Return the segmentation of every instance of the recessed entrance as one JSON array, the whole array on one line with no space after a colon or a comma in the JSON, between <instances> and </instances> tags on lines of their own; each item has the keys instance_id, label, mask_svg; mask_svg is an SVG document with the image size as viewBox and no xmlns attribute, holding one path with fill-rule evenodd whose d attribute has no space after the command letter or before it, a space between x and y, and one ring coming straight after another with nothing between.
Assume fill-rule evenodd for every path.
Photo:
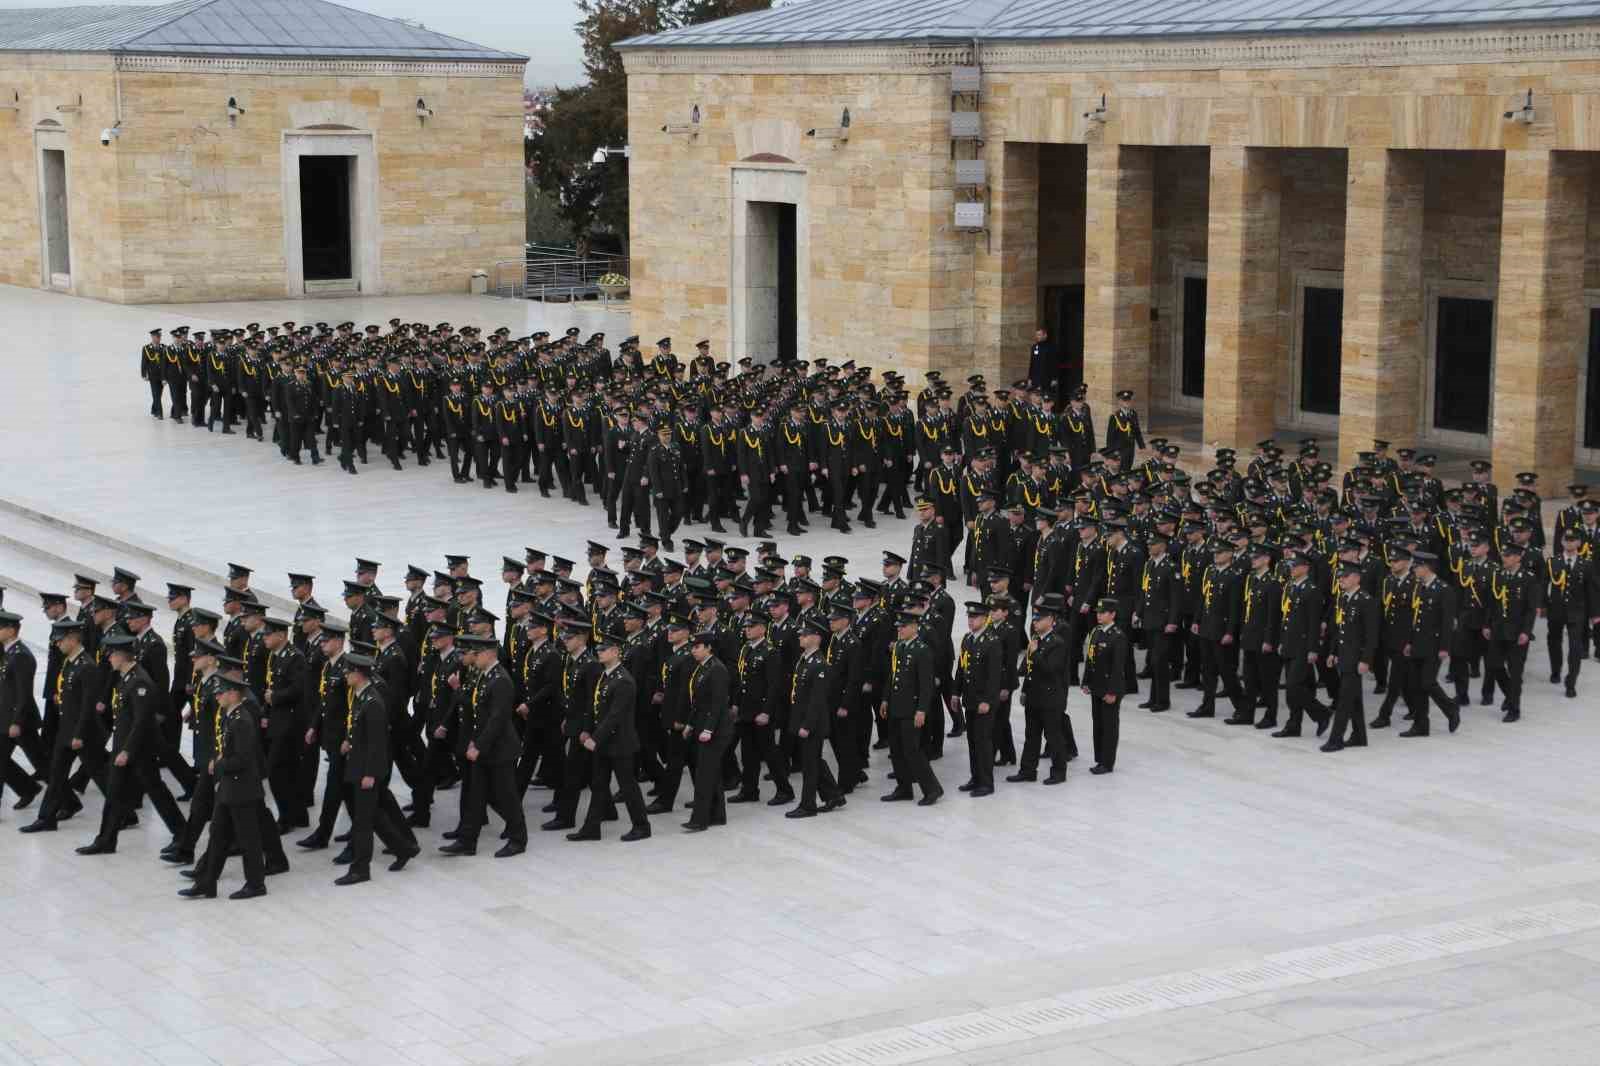
<instances>
[{"instance_id":1,"label":"recessed entrance","mask_svg":"<svg viewBox=\"0 0 1600 1066\"><path fill-rule=\"evenodd\" d=\"M1196 399L1204 397L1204 379L1207 281L1204 277L1185 276L1183 280L1183 301L1180 364L1180 391L1182 396Z\"/></svg>"},{"instance_id":2,"label":"recessed entrance","mask_svg":"<svg viewBox=\"0 0 1600 1066\"><path fill-rule=\"evenodd\" d=\"M1083 284L1047 286L1044 293L1045 314L1044 320L1051 339L1056 345L1060 374L1058 380L1058 394L1066 397L1083 381L1084 365L1085 289Z\"/></svg>"},{"instance_id":3,"label":"recessed entrance","mask_svg":"<svg viewBox=\"0 0 1600 1066\"><path fill-rule=\"evenodd\" d=\"M1340 407L1341 358L1343 299L1343 289L1307 286L1303 291L1301 374L1299 405L1302 412L1314 414L1338 415Z\"/></svg>"},{"instance_id":4,"label":"recessed entrance","mask_svg":"<svg viewBox=\"0 0 1600 1066\"><path fill-rule=\"evenodd\" d=\"M356 157L339 155L307 156L299 157L299 178L304 276L306 282L344 281L354 285L353 256L353 185Z\"/></svg>"},{"instance_id":5,"label":"recessed entrance","mask_svg":"<svg viewBox=\"0 0 1600 1066\"><path fill-rule=\"evenodd\" d=\"M1494 303L1490 300L1455 297L1439 297L1437 309L1431 426L1436 430L1481 435L1489 433Z\"/></svg>"},{"instance_id":6,"label":"recessed entrance","mask_svg":"<svg viewBox=\"0 0 1600 1066\"><path fill-rule=\"evenodd\" d=\"M1580 422L1582 429L1582 447L1589 449L1600 449L1600 308L1590 310L1590 324L1585 379L1583 414Z\"/></svg>"},{"instance_id":7,"label":"recessed entrance","mask_svg":"<svg viewBox=\"0 0 1600 1066\"><path fill-rule=\"evenodd\" d=\"M746 204L745 238L746 342L745 353L764 363L797 359L796 280L796 207L793 203L751 201Z\"/></svg>"}]
</instances>

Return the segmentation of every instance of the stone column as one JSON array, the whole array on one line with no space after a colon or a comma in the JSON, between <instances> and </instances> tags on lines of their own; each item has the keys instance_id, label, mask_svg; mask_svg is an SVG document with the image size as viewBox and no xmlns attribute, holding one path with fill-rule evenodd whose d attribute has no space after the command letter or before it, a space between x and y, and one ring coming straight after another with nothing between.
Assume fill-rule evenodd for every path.
<instances>
[{"instance_id":1,"label":"stone column","mask_svg":"<svg viewBox=\"0 0 1600 1066\"><path fill-rule=\"evenodd\" d=\"M1205 447L1236 447L1245 453L1255 441L1273 434L1277 375L1280 358L1278 337L1279 233L1281 190L1279 161L1271 148L1212 147L1210 153L1207 308L1205 353L1203 434Z\"/></svg>"},{"instance_id":2,"label":"stone column","mask_svg":"<svg viewBox=\"0 0 1600 1066\"><path fill-rule=\"evenodd\" d=\"M1419 388L1424 345L1424 302L1422 272L1425 158L1421 152L1352 147L1348 152L1338 462L1346 469L1357 464L1357 452L1370 449L1375 437L1406 447L1414 441L1421 421Z\"/></svg>"},{"instance_id":3,"label":"stone column","mask_svg":"<svg viewBox=\"0 0 1600 1066\"><path fill-rule=\"evenodd\" d=\"M1092 144L1087 146L1084 282L1085 286L1084 371L1092 410L1110 412L1116 407L1115 394L1124 389L1133 389L1138 407L1149 410L1151 342L1150 316L1153 243L1154 148Z\"/></svg>"},{"instance_id":4,"label":"stone column","mask_svg":"<svg viewBox=\"0 0 1600 1066\"><path fill-rule=\"evenodd\" d=\"M989 376L989 386L1005 385L1026 374L1038 306L1039 150L1035 143L1004 142L989 147L990 174L989 233L970 237L976 244L977 268L975 272L978 333L974 363L977 370ZM946 376L953 387L964 388L963 374ZM960 365L946 370L965 370Z\"/></svg>"},{"instance_id":5,"label":"stone column","mask_svg":"<svg viewBox=\"0 0 1600 1066\"><path fill-rule=\"evenodd\" d=\"M1506 487L1518 471L1531 470L1540 474L1539 490L1546 497L1563 494L1572 477L1576 436L1576 394L1580 353L1584 350L1587 321L1583 284L1590 157L1581 153L1540 150L1506 150L1493 376L1492 457L1497 482Z\"/></svg>"}]
</instances>

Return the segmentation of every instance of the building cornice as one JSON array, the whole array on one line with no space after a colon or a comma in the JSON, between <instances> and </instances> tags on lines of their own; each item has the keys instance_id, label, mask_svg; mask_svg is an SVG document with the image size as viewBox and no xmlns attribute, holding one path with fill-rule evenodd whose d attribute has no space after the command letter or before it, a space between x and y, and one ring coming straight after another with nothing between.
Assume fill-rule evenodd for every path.
<instances>
[{"instance_id":1,"label":"building cornice","mask_svg":"<svg viewBox=\"0 0 1600 1066\"><path fill-rule=\"evenodd\" d=\"M383 77L523 78L525 64L520 61L442 61L375 59L228 57L120 54L115 56L116 69L125 72L169 72L240 75L293 75Z\"/></svg>"},{"instance_id":2,"label":"building cornice","mask_svg":"<svg viewBox=\"0 0 1600 1066\"><path fill-rule=\"evenodd\" d=\"M1092 72L1113 70L1236 69L1427 66L1457 64L1600 59L1600 24L1543 24L1429 31L1421 30L1314 34L1024 42L982 42L977 49L977 60L986 72ZM935 74L975 60L973 47L956 42L902 44L875 42L819 46L802 44L745 48L704 47L631 49L622 53L628 73L848 73Z\"/></svg>"}]
</instances>

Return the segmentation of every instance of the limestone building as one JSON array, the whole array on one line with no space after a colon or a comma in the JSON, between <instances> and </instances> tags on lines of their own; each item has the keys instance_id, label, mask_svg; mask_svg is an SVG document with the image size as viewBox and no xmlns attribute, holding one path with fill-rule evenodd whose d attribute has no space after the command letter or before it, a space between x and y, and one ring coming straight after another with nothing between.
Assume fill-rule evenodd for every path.
<instances>
[{"instance_id":1,"label":"limestone building","mask_svg":"<svg viewBox=\"0 0 1600 1066\"><path fill-rule=\"evenodd\" d=\"M321 0L181 0L163 5L0 10L0 247L0 282L59 290L118 302L179 301L297 296L322 292L396 293L464 290L472 270L519 257L524 239L522 82L525 58Z\"/></svg>"},{"instance_id":2,"label":"limestone building","mask_svg":"<svg viewBox=\"0 0 1600 1066\"><path fill-rule=\"evenodd\" d=\"M736 356L841 355L901 371L979 369L1006 381L1025 373L1033 328L1047 324L1104 411L1115 389L1131 388L1157 412L1195 412L1208 445L1248 444L1283 427L1338 433L1345 465L1375 437L1492 457L1503 484L1513 470L1538 469L1548 493L1569 481L1574 465L1600 462L1600 8L1456 0L1404 5L1392 0L1183 0L1108 4L1069 0L812 0L801 4L629 41L633 301L640 321L666 320Z\"/></svg>"}]
</instances>

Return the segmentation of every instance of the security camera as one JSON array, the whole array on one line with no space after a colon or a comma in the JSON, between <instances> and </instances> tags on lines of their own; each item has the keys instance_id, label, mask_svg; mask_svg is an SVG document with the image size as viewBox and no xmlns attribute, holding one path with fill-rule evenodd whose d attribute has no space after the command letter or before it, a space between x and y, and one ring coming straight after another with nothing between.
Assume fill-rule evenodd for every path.
<instances>
[{"instance_id":1,"label":"security camera","mask_svg":"<svg viewBox=\"0 0 1600 1066\"><path fill-rule=\"evenodd\" d=\"M120 136L120 123L111 127L103 129L100 134L100 143L104 146L109 146L112 142Z\"/></svg>"},{"instance_id":2,"label":"security camera","mask_svg":"<svg viewBox=\"0 0 1600 1066\"><path fill-rule=\"evenodd\" d=\"M227 104L227 114L230 119L235 119L244 114L246 110L238 105L235 97L229 97Z\"/></svg>"}]
</instances>

